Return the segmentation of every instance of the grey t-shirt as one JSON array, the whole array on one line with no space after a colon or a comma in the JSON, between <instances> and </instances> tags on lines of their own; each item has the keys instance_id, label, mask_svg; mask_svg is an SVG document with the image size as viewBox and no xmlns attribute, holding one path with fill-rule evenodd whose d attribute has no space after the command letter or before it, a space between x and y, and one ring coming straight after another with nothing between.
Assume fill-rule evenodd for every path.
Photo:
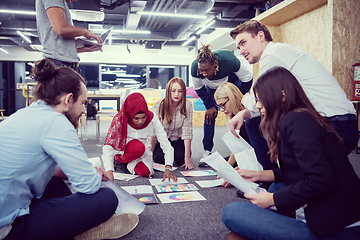
<instances>
[{"instance_id":1,"label":"grey t-shirt","mask_svg":"<svg viewBox=\"0 0 360 240\"><path fill-rule=\"evenodd\" d=\"M77 51L75 40L70 38L65 38L56 34L53 29L50 21L46 13L46 10L51 7L59 7L64 9L66 21L72 25L73 25L69 9L65 1L66 0L36 0L36 12L37 28L39 36L40 41L43 47L43 56L46 58L51 58L62 61L69 62L79 62L80 60Z\"/></svg>"}]
</instances>

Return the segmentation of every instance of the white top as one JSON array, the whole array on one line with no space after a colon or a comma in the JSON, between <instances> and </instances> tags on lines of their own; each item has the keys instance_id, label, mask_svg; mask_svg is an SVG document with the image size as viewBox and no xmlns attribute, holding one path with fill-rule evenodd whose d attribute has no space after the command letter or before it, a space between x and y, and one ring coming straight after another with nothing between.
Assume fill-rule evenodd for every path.
<instances>
[{"instance_id":1,"label":"white top","mask_svg":"<svg viewBox=\"0 0 360 240\"><path fill-rule=\"evenodd\" d=\"M336 115L355 114L356 112L353 105L344 92L336 80L328 70L317 60L309 54L290 45L282 43L277 43L269 42L262 55L259 62L259 75L263 74L268 70L276 66L280 66L289 70L297 79L303 88L307 96L318 112L324 116L331 117Z\"/></svg>"},{"instance_id":2,"label":"white top","mask_svg":"<svg viewBox=\"0 0 360 240\"><path fill-rule=\"evenodd\" d=\"M150 136L156 136L165 155L165 165L173 165L174 156L174 152L173 148L168 140L167 136L159 120L155 115L152 120L147 127L139 130L133 129L128 123L127 128L127 143L132 140L136 139L142 142L145 146L145 153L140 158L133 161L127 164L128 170L133 174L135 174L134 168L138 162L142 161L149 169L152 176L153 172L153 160L150 141ZM123 152L115 150L112 146L108 145L104 145L102 159L105 171L114 170L114 158L115 154L123 154Z\"/></svg>"},{"instance_id":3,"label":"white top","mask_svg":"<svg viewBox=\"0 0 360 240\"><path fill-rule=\"evenodd\" d=\"M328 70L317 60L309 54L290 45L282 43L277 43L269 42L262 55L259 62L259 75L263 74L268 70L276 66L280 66L289 70L297 79L303 88L307 96L318 112L324 116L331 117L336 115L355 114L356 112L353 105L344 92L336 80ZM251 112L253 117L254 117L253 112ZM251 97L254 98L253 94Z\"/></svg>"},{"instance_id":4,"label":"white top","mask_svg":"<svg viewBox=\"0 0 360 240\"><path fill-rule=\"evenodd\" d=\"M156 117L158 117L163 126L168 138L172 141L176 141L180 138L183 140L188 139L192 140L193 136L193 127L192 123L193 109L191 101L190 101L186 99L186 112L187 116L182 115L180 110L181 104L178 105L174 111L173 109L173 114L171 123L164 123L164 120L159 117L159 112L160 104L162 100L155 102L152 108L152 112L154 113Z\"/></svg>"}]
</instances>

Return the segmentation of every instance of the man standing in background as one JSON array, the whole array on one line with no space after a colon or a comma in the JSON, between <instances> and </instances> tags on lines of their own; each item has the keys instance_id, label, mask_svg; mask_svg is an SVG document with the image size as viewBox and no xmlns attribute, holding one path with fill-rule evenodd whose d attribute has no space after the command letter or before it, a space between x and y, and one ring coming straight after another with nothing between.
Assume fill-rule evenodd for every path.
<instances>
[{"instance_id":1,"label":"man standing in background","mask_svg":"<svg viewBox=\"0 0 360 240\"><path fill-rule=\"evenodd\" d=\"M101 50L103 41L99 36L93 33L88 29L74 26L72 21L70 12L66 2L70 2L74 0L36 0L36 14L37 28L40 41L43 47L43 57L51 60L56 66L68 66L79 72L78 66L80 59L77 53L86 52L92 52ZM89 39L94 39L100 44L95 46L77 48L75 38L80 36L83 36Z\"/></svg>"},{"instance_id":2,"label":"man standing in background","mask_svg":"<svg viewBox=\"0 0 360 240\"><path fill-rule=\"evenodd\" d=\"M215 121L218 111L214 98L214 92L221 83L226 82L230 82L237 86L243 94L247 93L250 89L252 85L252 76L251 69L245 65L245 67L236 56L232 52L225 50L219 50L212 52L210 49L210 45L204 45L200 48L200 52L197 57L193 62L191 66L191 75L195 91L202 100L206 108L204 123L204 132L203 145L204 149L203 158L209 156L214 144L213 142L215 126ZM205 163L200 160L199 166L205 166Z\"/></svg>"}]
</instances>

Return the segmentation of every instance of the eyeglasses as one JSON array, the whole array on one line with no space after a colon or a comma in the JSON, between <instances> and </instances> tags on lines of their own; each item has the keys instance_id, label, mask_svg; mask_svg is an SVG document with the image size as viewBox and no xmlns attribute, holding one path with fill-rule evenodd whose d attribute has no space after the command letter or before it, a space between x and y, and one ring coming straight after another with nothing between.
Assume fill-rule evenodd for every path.
<instances>
[{"instance_id":1,"label":"eyeglasses","mask_svg":"<svg viewBox=\"0 0 360 240\"><path fill-rule=\"evenodd\" d=\"M219 104L216 104L217 107L221 109L225 109L226 107L225 108L226 103L230 100L229 99L223 103Z\"/></svg>"}]
</instances>

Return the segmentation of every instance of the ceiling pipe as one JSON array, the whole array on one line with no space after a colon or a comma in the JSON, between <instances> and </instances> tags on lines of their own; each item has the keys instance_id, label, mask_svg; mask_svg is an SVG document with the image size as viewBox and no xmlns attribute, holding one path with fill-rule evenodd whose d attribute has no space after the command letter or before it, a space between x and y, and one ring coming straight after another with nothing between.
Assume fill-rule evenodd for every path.
<instances>
[{"instance_id":1,"label":"ceiling pipe","mask_svg":"<svg viewBox=\"0 0 360 240\"><path fill-rule=\"evenodd\" d=\"M130 7L129 5L128 14L126 20L125 30L136 30L139 24L141 16L140 16L135 12L140 11L141 11L145 8L146 2L147 1L143 1L135 0L137 1L132 1Z\"/></svg>"},{"instance_id":2,"label":"ceiling pipe","mask_svg":"<svg viewBox=\"0 0 360 240\"><path fill-rule=\"evenodd\" d=\"M156 8L155 12L161 12L161 8L162 10L164 3L165 5L166 0L161 0L159 4L158 5L157 10ZM153 17L150 21L148 26L149 28L150 30L154 22L158 17L154 16Z\"/></svg>"},{"instance_id":3,"label":"ceiling pipe","mask_svg":"<svg viewBox=\"0 0 360 240\"><path fill-rule=\"evenodd\" d=\"M164 13L170 12L170 6L172 1L167 1L167 2L163 9L162 10L163 14ZM157 19L153 24L152 26L154 29L157 28L158 25L162 22L164 18L157 18Z\"/></svg>"},{"instance_id":4,"label":"ceiling pipe","mask_svg":"<svg viewBox=\"0 0 360 240\"><path fill-rule=\"evenodd\" d=\"M152 7L151 12L154 12L158 5L160 1L161 0L156 0L153 6ZM147 16L147 18L145 24L144 23L145 28L148 28L148 24L152 17L153 16L148 15L150 16Z\"/></svg>"},{"instance_id":5,"label":"ceiling pipe","mask_svg":"<svg viewBox=\"0 0 360 240\"><path fill-rule=\"evenodd\" d=\"M180 4L176 9L178 10L182 8L182 7L187 1L188 0L183 0ZM166 28L170 22L169 18L167 22L165 25ZM175 4L174 9L176 6L176 2L175 0Z\"/></svg>"},{"instance_id":6,"label":"ceiling pipe","mask_svg":"<svg viewBox=\"0 0 360 240\"><path fill-rule=\"evenodd\" d=\"M172 34L172 38L178 40L179 36L180 36L186 32L188 28L192 26L192 24L197 20L191 19L189 19L186 23L182 25L179 29ZM200 15L201 15L207 12L213 8L214 4L214 0L208 0L197 10L197 14ZM188 34L188 35L189 36L191 33Z\"/></svg>"},{"instance_id":7,"label":"ceiling pipe","mask_svg":"<svg viewBox=\"0 0 360 240\"><path fill-rule=\"evenodd\" d=\"M176 8L176 11L180 9L181 9L181 8L187 0L182 0L182 1L178 7L176 5L176 0L174 0L174 1L171 7L170 6L170 11L173 11L174 8L174 12ZM167 27L170 21L169 17L168 19L166 19L164 18L158 27L158 29L165 23L167 23L163 26L166 27Z\"/></svg>"}]
</instances>

